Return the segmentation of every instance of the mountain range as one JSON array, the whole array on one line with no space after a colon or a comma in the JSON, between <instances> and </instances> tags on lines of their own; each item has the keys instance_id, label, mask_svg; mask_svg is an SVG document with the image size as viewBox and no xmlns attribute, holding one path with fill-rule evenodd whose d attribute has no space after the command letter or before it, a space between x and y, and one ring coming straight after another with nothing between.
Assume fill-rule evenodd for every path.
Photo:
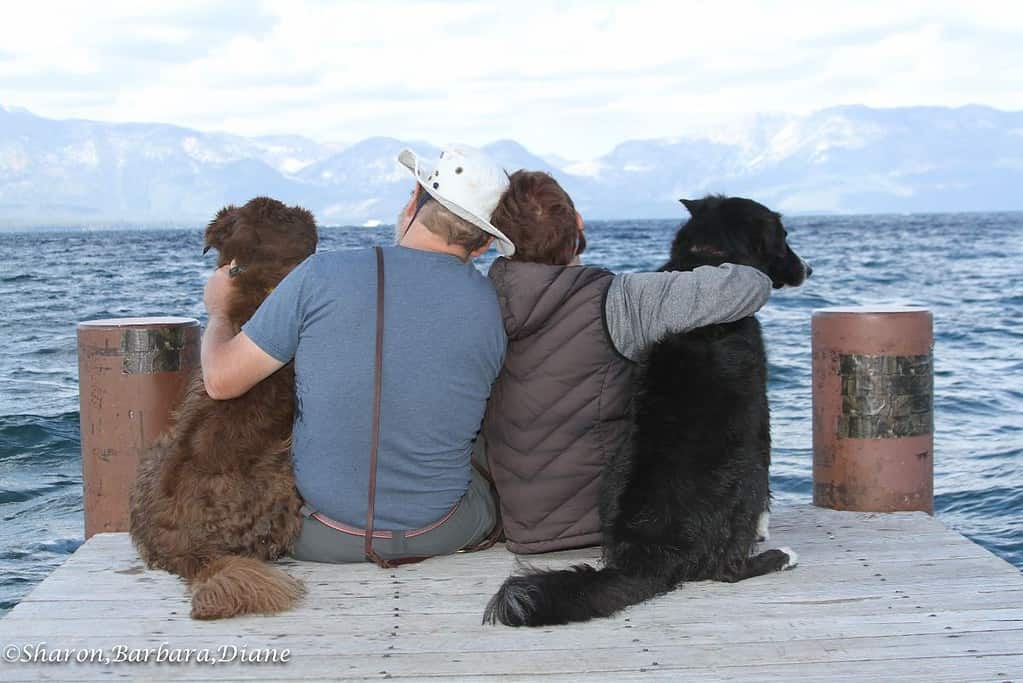
<instances>
[{"instance_id":1,"label":"mountain range","mask_svg":"<svg viewBox=\"0 0 1023 683\"><path fill-rule=\"evenodd\" d=\"M973 105L958 108L924 107L877 109L860 106L833 107L806 115L758 114L689 130L673 138L628 140L596 159L575 161L534 154L513 140L501 140L482 147L510 172L520 168L551 172L566 187L584 216L591 219L680 218L679 198L714 193L748 196L786 213L877 213L1023 210L1023 114ZM46 119L19 108L0 107L0 228L123 224L201 226L225 203L240 203L260 194L309 207L322 225L391 223L410 189L410 176L394 159L405 145L431 156L438 146L422 141L376 137L349 144L317 142L301 136L246 137L161 124Z\"/></svg>"}]
</instances>

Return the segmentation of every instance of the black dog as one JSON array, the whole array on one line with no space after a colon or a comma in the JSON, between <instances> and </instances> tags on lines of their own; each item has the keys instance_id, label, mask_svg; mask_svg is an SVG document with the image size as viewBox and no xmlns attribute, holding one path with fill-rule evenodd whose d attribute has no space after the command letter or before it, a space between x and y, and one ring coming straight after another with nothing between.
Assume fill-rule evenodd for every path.
<instances>
[{"instance_id":1,"label":"black dog","mask_svg":"<svg viewBox=\"0 0 1023 683\"><path fill-rule=\"evenodd\" d=\"M789 549L772 549L752 556L759 531L765 534L769 498L770 441L766 357L759 324L753 316L731 323L715 325L665 337L651 347L641 369L635 408L633 452L606 466L601 497L604 569L581 565L566 570L536 572L509 577L487 606L483 622L536 626L603 618L692 580L736 581L796 566L797 556ZM779 215L749 199L713 196L700 200L681 200L692 215L673 241L670 260L661 271L675 271L728 262L753 266L769 276L775 288L800 285L812 270L789 248Z\"/></svg>"}]
</instances>

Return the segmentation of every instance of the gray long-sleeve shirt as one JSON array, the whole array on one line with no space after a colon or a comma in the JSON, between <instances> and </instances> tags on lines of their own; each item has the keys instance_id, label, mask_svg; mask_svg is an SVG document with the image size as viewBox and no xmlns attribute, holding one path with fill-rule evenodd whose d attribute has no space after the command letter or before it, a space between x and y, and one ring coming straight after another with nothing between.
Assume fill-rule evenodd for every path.
<instances>
[{"instance_id":1,"label":"gray long-sleeve shirt","mask_svg":"<svg viewBox=\"0 0 1023 683\"><path fill-rule=\"evenodd\" d=\"M719 267L703 266L691 271L621 274L615 276L607 293L605 312L609 333L616 348L626 357L635 361L652 344L668 333L682 332L710 324L731 322L753 314L763 306L769 298L772 287L770 278L755 268L739 265L725 264Z\"/></svg>"}]
</instances>

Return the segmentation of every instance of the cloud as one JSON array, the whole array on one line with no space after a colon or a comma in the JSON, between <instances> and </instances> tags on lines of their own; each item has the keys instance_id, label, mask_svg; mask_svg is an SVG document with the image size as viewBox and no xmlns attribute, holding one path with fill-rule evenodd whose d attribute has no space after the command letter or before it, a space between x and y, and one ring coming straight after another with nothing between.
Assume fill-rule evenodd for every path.
<instances>
[{"instance_id":1,"label":"cloud","mask_svg":"<svg viewBox=\"0 0 1023 683\"><path fill-rule=\"evenodd\" d=\"M1023 90L1011 86L1023 81L1023 11L1018 3L899 2L823 3L812 2L685 3L653 0L538 3L370 0L335 2L268 0L262 3L118 2L107 3L37 2L10 9L0 30L0 102L24 106L47 116L156 121L249 134L298 133L322 139L352 140L374 135L476 143L510 136L536 149L581 159L596 156L621 139L679 135L695 122L758 111L805 112L837 104L861 103L873 106L986 104L1011 109L1023 109Z\"/></svg>"}]
</instances>

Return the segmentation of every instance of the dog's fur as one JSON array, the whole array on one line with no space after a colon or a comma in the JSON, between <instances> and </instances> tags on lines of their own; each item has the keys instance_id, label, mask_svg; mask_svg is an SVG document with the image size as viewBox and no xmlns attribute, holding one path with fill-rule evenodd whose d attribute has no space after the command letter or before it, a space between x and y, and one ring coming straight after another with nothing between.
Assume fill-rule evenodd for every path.
<instances>
[{"instance_id":1,"label":"dog's fur","mask_svg":"<svg viewBox=\"0 0 1023 683\"><path fill-rule=\"evenodd\" d=\"M217 619L248 613L272 613L287 610L304 592L301 582L266 564L289 551L301 527L300 500L295 486L290 452L294 402L294 372L290 363L236 399L212 400L205 390L201 372L193 378L170 426L141 459L130 503L130 533L146 565L185 577L192 595L192 618ZM311 213L261 196L240 207L224 207L205 230L205 250L218 249L218 267L235 262L237 274L233 277L227 316L238 330L285 275L315 250L318 233Z\"/></svg>"},{"instance_id":2,"label":"dog's fur","mask_svg":"<svg viewBox=\"0 0 1023 683\"><path fill-rule=\"evenodd\" d=\"M484 622L534 626L560 624L607 616L692 580L736 581L795 566L796 555L787 549L772 549L753 556L760 523L769 506L770 443L766 359L759 323L751 316L732 323L713 325L665 337L652 346L642 364L635 405L633 451L605 469L600 505L604 545L602 570L584 564L565 570L532 572L508 578L486 608ZM675 237L670 260L661 271L678 271L727 262L752 266L769 275L775 288L800 285L811 270L789 247L779 215L749 199L712 196L701 200L682 200L692 216Z\"/></svg>"}]
</instances>

